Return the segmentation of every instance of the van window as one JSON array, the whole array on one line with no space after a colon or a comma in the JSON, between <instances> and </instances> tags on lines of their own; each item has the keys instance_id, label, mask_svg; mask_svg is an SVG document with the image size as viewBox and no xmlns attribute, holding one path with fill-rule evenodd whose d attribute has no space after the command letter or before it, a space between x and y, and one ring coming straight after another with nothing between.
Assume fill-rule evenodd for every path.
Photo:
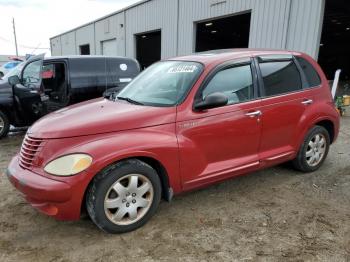
<instances>
[{"instance_id":1,"label":"van window","mask_svg":"<svg viewBox=\"0 0 350 262\"><path fill-rule=\"evenodd\" d=\"M300 65L303 70L304 73L308 82L308 87L315 87L320 85L321 84L321 80L317 72L314 68L308 61L301 57L296 57L296 58Z\"/></svg>"},{"instance_id":2,"label":"van window","mask_svg":"<svg viewBox=\"0 0 350 262\"><path fill-rule=\"evenodd\" d=\"M265 92L265 96L273 96L286 93L297 91L302 89L302 84L301 77L297 68L293 61L275 61L273 62L268 62L260 63L260 67L263 79Z\"/></svg>"},{"instance_id":3,"label":"van window","mask_svg":"<svg viewBox=\"0 0 350 262\"><path fill-rule=\"evenodd\" d=\"M212 93L218 92L222 93L228 97L228 105L242 102L247 101L253 99L254 95L254 90L252 74L250 65L244 65L225 69L218 72L210 81L203 91L202 95L202 99Z\"/></svg>"}]
</instances>

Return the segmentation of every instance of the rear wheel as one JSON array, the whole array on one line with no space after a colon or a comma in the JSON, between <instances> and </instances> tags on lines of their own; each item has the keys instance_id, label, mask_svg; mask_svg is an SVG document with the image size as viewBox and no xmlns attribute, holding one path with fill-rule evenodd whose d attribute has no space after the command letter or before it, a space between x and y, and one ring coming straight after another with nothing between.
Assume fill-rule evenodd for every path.
<instances>
[{"instance_id":1,"label":"rear wheel","mask_svg":"<svg viewBox=\"0 0 350 262\"><path fill-rule=\"evenodd\" d=\"M161 197L161 183L158 175L152 167L141 161L136 160L126 160L108 168L95 178L87 193L86 202L87 210L94 223L101 229L109 233L121 233L134 230L145 224L152 216L155 212L159 204Z\"/></svg>"},{"instance_id":2,"label":"rear wheel","mask_svg":"<svg viewBox=\"0 0 350 262\"><path fill-rule=\"evenodd\" d=\"M9 130L10 126L9 120L6 114L2 111L0 111L0 139L5 136L6 136Z\"/></svg>"},{"instance_id":3,"label":"rear wheel","mask_svg":"<svg viewBox=\"0 0 350 262\"><path fill-rule=\"evenodd\" d=\"M326 158L328 154L330 143L330 139L328 131L323 127L319 126L315 126L309 131L299 151L297 157L293 161L293 166L298 170L305 172L312 172L318 169L322 165Z\"/></svg>"}]
</instances>

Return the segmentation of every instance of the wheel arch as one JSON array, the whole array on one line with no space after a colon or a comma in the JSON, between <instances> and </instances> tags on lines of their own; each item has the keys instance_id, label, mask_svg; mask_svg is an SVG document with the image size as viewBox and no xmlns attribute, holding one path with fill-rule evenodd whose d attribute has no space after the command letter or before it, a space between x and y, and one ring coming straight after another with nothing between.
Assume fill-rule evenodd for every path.
<instances>
[{"instance_id":1,"label":"wheel arch","mask_svg":"<svg viewBox=\"0 0 350 262\"><path fill-rule=\"evenodd\" d=\"M94 180L95 177L102 172L103 172L117 164L121 162L133 159L139 160L147 164L153 168L154 169L155 169L160 179L162 188L162 198L167 201L170 202L173 196L173 190L171 186L170 185L168 173L166 169L162 163L160 161L153 157L149 156L145 156L139 155L141 156L137 156L127 157L121 158L111 163L104 167L93 176L91 178L88 184L85 189L81 204L81 209L80 213L83 213L86 209L85 204L87 191L92 184Z\"/></svg>"},{"instance_id":2,"label":"wheel arch","mask_svg":"<svg viewBox=\"0 0 350 262\"><path fill-rule=\"evenodd\" d=\"M313 117L315 118L307 117L302 119L304 120L300 122L297 134L297 138L295 146L295 152L297 153L299 150L309 130L316 125L324 127L328 132L330 136L331 145L337 139L339 124L336 117L331 115L332 116Z\"/></svg>"},{"instance_id":3,"label":"wheel arch","mask_svg":"<svg viewBox=\"0 0 350 262\"><path fill-rule=\"evenodd\" d=\"M324 127L327 131L329 135L330 139L330 141L331 145L334 141L335 137L335 127L334 123L330 120L329 119L326 119L319 121L315 123L315 125Z\"/></svg>"},{"instance_id":4,"label":"wheel arch","mask_svg":"<svg viewBox=\"0 0 350 262\"><path fill-rule=\"evenodd\" d=\"M13 114L12 114L10 109L7 106L3 105L0 104L0 111L2 111L7 117L11 125L12 123L13 125L14 119Z\"/></svg>"}]
</instances>

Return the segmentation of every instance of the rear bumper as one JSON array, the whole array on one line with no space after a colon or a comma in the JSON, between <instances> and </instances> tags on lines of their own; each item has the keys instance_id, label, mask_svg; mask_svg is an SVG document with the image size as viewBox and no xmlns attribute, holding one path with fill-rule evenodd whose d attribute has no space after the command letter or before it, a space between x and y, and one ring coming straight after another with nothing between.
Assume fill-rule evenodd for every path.
<instances>
[{"instance_id":1,"label":"rear bumper","mask_svg":"<svg viewBox=\"0 0 350 262\"><path fill-rule=\"evenodd\" d=\"M18 158L16 155L11 161L6 172L7 177L14 187L22 193L27 201L35 208L43 213L61 220L75 220L80 218L80 212L82 196L77 198L74 189L74 185L65 182L59 181L43 176L22 168L19 164Z\"/></svg>"}]
</instances>

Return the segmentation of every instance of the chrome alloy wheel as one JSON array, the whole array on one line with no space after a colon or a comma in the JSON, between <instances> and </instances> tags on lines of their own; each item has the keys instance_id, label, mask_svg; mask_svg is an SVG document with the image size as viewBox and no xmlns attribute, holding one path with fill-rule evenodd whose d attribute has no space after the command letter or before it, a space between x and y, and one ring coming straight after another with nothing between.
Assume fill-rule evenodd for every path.
<instances>
[{"instance_id":1,"label":"chrome alloy wheel","mask_svg":"<svg viewBox=\"0 0 350 262\"><path fill-rule=\"evenodd\" d=\"M119 225L130 225L141 219L145 215L152 205L154 194L153 186L148 178L140 174L129 174L117 180L108 190L104 202L104 208L107 218L113 223Z\"/></svg>"},{"instance_id":2,"label":"chrome alloy wheel","mask_svg":"<svg viewBox=\"0 0 350 262\"><path fill-rule=\"evenodd\" d=\"M318 133L311 139L308 145L306 153L306 160L309 166L313 167L318 165L323 159L324 158L327 146L326 143L326 139L324 135L319 133Z\"/></svg>"},{"instance_id":3,"label":"chrome alloy wheel","mask_svg":"<svg viewBox=\"0 0 350 262\"><path fill-rule=\"evenodd\" d=\"M5 122L3 118L0 116L0 134L2 132L5 126Z\"/></svg>"}]
</instances>

